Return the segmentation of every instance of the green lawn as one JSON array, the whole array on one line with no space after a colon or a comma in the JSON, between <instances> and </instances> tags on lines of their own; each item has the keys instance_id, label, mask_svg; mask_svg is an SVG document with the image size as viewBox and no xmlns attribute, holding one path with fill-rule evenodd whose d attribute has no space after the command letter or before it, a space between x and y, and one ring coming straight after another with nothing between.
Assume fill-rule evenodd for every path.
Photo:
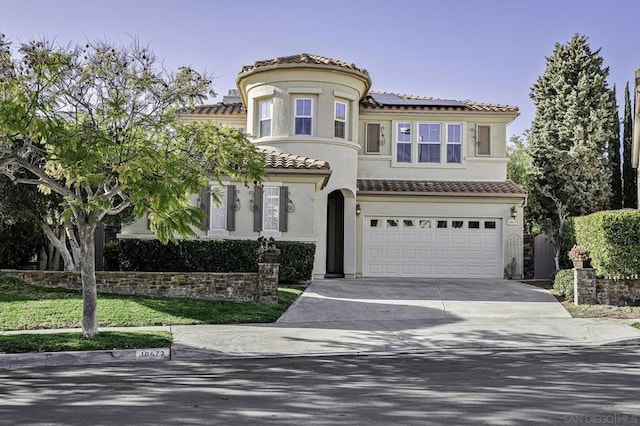
<instances>
[{"instance_id":1,"label":"green lawn","mask_svg":"<svg viewBox=\"0 0 640 426\"><path fill-rule=\"evenodd\" d=\"M99 327L116 327L139 326L206 324L255 323L273 322L281 316L302 291L298 286L279 288L279 302L275 304L249 302L209 301L186 299L159 299L146 297L99 294L98 299ZM82 298L80 292L60 289L51 289L28 285L19 280L8 278L0 278L0 331L63 328L81 328L82 308Z\"/></svg>"},{"instance_id":2,"label":"green lawn","mask_svg":"<svg viewBox=\"0 0 640 426\"><path fill-rule=\"evenodd\" d=\"M167 348L171 346L172 340L171 332L118 332L108 331L100 333L97 337L90 339L83 339L79 333L31 334L0 335L0 353L52 352L63 351L80 351L99 350L126 349L161 348Z\"/></svg>"},{"instance_id":3,"label":"green lawn","mask_svg":"<svg viewBox=\"0 0 640 426\"><path fill-rule=\"evenodd\" d=\"M278 304L248 302L208 301L185 299L160 299L144 297L103 294L98 296L99 327L113 327L202 324L255 323L273 322L278 319L303 291L300 286L285 286L278 289ZM78 291L37 287L12 278L0 278L0 331L69 328L81 328L82 296ZM0 335L0 353L44 352L154 348L171 346L172 336L166 332L115 332L107 331L92 339L83 339L79 333L30 334Z\"/></svg>"}]
</instances>

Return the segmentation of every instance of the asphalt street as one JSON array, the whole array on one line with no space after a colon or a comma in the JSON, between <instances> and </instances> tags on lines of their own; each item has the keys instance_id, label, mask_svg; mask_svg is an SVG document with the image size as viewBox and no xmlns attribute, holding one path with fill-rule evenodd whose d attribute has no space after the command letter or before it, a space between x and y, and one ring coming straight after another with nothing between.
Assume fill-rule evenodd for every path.
<instances>
[{"instance_id":1,"label":"asphalt street","mask_svg":"<svg viewBox=\"0 0 640 426\"><path fill-rule=\"evenodd\" d=\"M9 425L281 425L483 425L640 424L640 347L613 347L531 350L471 350L439 351L411 354L244 359L231 359L202 362L169 362L28 368L0 371L0 424Z\"/></svg>"}]
</instances>

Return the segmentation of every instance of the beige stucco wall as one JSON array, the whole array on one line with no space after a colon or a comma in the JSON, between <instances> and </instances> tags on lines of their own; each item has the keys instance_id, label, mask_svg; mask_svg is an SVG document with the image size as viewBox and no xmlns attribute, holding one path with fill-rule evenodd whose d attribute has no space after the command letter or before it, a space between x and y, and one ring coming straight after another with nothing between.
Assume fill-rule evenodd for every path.
<instances>
[{"instance_id":1,"label":"beige stucco wall","mask_svg":"<svg viewBox=\"0 0 640 426\"><path fill-rule=\"evenodd\" d=\"M506 179L507 160L506 155L506 124L514 118L514 114L479 114L475 112L439 112L369 111L365 110L361 112L359 123L359 137L358 142L361 147L358 160L358 178L382 178L401 179L502 181ZM395 164L394 151L396 122L422 123L426 122L451 123L463 123L463 158L461 164ZM366 123L380 123L385 138L379 153L366 153ZM487 125L491 127L491 156L479 156L476 151L475 134L477 125Z\"/></svg>"}]
</instances>

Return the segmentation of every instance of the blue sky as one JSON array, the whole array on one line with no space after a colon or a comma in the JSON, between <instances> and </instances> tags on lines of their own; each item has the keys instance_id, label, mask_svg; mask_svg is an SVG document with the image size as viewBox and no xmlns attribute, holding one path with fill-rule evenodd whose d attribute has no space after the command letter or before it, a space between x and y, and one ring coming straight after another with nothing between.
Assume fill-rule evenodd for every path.
<instances>
[{"instance_id":1,"label":"blue sky","mask_svg":"<svg viewBox=\"0 0 640 426\"><path fill-rule=\"evenodd\" d=\"M376 90L453 99L517 105L522 113L508 129L508 135L519 134L529 127L535 113L529 94L532 85L545 68L545 57L551 54L556 42L565 43L576 33L586 35L592 48L600 48L606 66L610 67L609 86L617 85L619 105L622 105L624 85L633 80L635 69L640 67L640 0L415 0L232 0L216 1L194 0L55 0L0 0L0 31L16 44L45 36L64 44L99 39L127 42L133 37L149 44L168 68L189 65L213 74L215 91L222 95L235 86L235 77L241 67L259 60L305 52L350 62L368 70Z\"/></svg>"}]
</instances>

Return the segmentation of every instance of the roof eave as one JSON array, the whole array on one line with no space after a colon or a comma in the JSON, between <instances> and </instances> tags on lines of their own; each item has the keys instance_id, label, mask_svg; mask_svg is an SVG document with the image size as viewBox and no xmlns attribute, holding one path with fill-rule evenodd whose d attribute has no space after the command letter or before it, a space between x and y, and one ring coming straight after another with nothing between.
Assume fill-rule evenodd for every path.
<instances>
[{"instance_id":1,"label":"roof eave","mask_svg":"<svg viewBox=\"0 0 640 426\"><path fill-rule=\"evenodd\" d=\"M482 197L505 198L516 198L523 199L527 198L527 193L480 193L458 192L429 192L407 191L386 191L364 190L358 190L356 195L400 195L405 196L409 195L412 196L437 196L446 197L450 196L461 197Z\"/></svg>"}]
</instances>

